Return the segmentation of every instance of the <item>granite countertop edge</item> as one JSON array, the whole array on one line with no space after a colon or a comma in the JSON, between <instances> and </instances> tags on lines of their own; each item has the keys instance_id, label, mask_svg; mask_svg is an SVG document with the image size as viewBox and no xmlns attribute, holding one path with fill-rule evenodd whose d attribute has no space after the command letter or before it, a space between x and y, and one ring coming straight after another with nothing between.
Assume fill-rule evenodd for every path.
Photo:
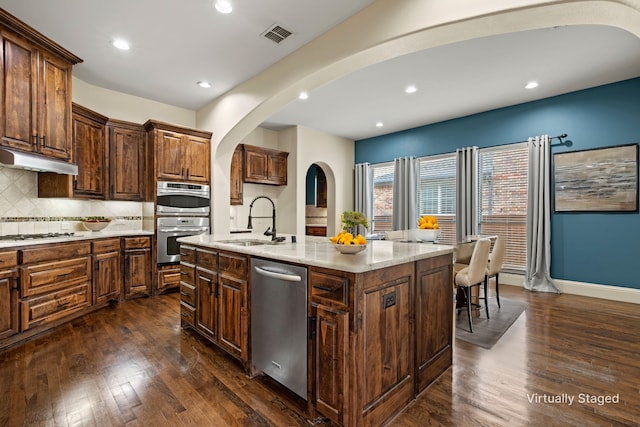
<instances>
[{"instance_id":1,"label":"granite countertop edge","mask_svg":"<svg viewBox=\"0 0 640 427\"><path fill-rule=\"evenodd\" d=\"M326 237L320 237L308 236L297 239L297 243L291 243L291 235L281 235L287 239L282 243L251 246L242 246L228 242L232 240L263 240L270 241L268 237L254 234L241 236L230 234L224 235L202 235L183 237L177 239L181 244L200 246L212 249L218 249L263 258L354 273L360 273L429 258L453 253L453 246L428 243L409 243L389 241L372 241L368 243L367 249L357 254L342 254L336 250Z\"/></svg>"},{"instance_id":2,"label":"granite countertop edge","mask_svg":"<svg viewBox=\"0 0 640 427\"><path fill-rule=\"evenodd\" d=\"M47 238L19 240L10 240L0 241L0 249L6 249L32 246L56 243L60 243L76 241L100 239L104 238L115 237L142 236L152 236L156 233L152 231L146 230L117 230L119 231L77 232L72 236L66 236Z\"/></svg>"}]
</instances>

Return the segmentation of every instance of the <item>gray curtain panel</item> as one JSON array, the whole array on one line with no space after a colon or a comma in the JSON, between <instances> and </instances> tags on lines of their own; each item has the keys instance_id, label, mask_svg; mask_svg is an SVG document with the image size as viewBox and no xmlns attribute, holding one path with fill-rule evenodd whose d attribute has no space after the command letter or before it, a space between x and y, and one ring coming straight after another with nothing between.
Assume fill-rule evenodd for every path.
<instances>
[{"instance_id":1,"label":"gray curtain panel","mask_svg":"<svg viewBox=\"0 0 640 427\"><path fill-rule=\"evenodd\" d=\"M551 253L550 244L551 238L550 215L550 140L547 134L530 138L528 142L529 154L528 203L526 226L526 271L524 281L524 288L532 291L561 293L550 275L550 267Z\"/></svg>"},{"instance_id":2,"label":"gray curtain panel","mask_svg":"<svg viewBox=\"0 0 640 427\"><path fill-rule=\"evenodd\" d=\"M418 160L414 156L410 157L396 158L394 161L393 203L392 225L394 230L406 230L417 227L417 182Z\"/></svg>"},{"instance_id":3,"label":"gray curtain panel","mask_svg":"<svg viewBox=\"0 0 640 427\"><path fill-rule=\"evenodd\" d=\"M457 242L462 242L466 240L467 236L478 234L478 197L477 193L478 185L478 147L457 148L456 153L456 236Z\"/></svg>"},{"instance_id":4,"label":"gray curtain panel","mask_svg":"<svg viewBox=\"0 0 640 427\"><path fill-rule=\"evenodd\" d=\"M369 231L373 229L373 206L372 202L373 188L373 183L372 170L369 163L361 163L355 165L355 201L354 206L356 211L363 213L367 218L369 222L369 229L367 230L360 226L358 232L364 235Z\"/></svg>"}]
</instances>

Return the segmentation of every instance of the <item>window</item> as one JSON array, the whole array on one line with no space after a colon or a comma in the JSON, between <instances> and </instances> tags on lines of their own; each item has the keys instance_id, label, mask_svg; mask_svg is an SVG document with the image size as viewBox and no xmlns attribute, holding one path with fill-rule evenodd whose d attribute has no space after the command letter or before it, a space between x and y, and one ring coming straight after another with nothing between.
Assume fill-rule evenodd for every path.
<instances>
[{"instance_id":1,"label":"window","mask_svg":"<svg viewBox=\"0 0 640 427\"><path fill-rule=\"evenodd\" d=\"M391 231L392 229L393 188L394 168L393 162L389 162L371 166L373 174L373 224L372 231L375 233L383 231Z\"/></svg>"},{"instance_id":2,"label":"window","mask_svg":"<svg viewBox=\"0 0 640 427\"><path fill-rule=\"evenodd\" d=\"M437 217L441 233L439 241L449 244L455 244L456 240L455 224L456 194L456 161L455 154L444 155L419 158L418 195L418 215L433 215Z\"/></svg>"},{"instance_id":3,"label":"window","mask_svg":"<svg viewBox=\"0 0 640 427\"><path fill-rule=\"evenodd\" d=\"M519 271L523 271L526 267L526 231L527 199L528 153L527 144L513 144L505 146L495 147L479 150L479 191L478 195L479 205L479 234L497 234L506 239L506 250L504 268Z\"/></svg>"}]
</instances>

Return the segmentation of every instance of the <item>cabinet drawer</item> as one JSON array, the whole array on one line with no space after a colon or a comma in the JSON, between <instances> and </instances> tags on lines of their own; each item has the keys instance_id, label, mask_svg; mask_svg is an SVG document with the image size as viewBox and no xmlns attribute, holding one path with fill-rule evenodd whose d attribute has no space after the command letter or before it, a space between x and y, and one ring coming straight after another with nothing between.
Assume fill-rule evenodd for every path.
<instances>
[{"instance_id":1,"label":"cabinet drawer","mask_svg":"<svg viewBox=\"0 0 640 427\"><path fill-rule=\"evenodd\" d=\"M180 260L183 262L190 264L195 264L195 248L187 246L181 245L180 248Z\"/></svg>"},{"instance_id":2,"label":"cabinet drawer","mask_svg":"<svg viewBox=\"0 0 640 427\"><path fill-rule=\"evenodd\" d=\"M193 265L189 265L187 264L181 263L180 268L180 281L191 285L195 285L195 269Z\"/></svg>"},{"instance_id":3,"label":"cabinet drawer","mask_svg":"<svg viewBox=\"0 0 640 427\"><path fill-rule=\"evenodd\" d=\"M120 238L92 241L92 253L96 254L103 253L111 252L120 250L120 241Z\"/></svg>"},{"instance_id":4,"label":"cabinet drawer","mask_svg":"<svg viewBox=\"0 0 640 427\"><path fill-rule=\"evenodd\" d=\"M196 303L195 298L195 286L182 282L180 286L180 290L181 302L188 304L195 307Z\"/></svg>"},{"instance_id":5,"label":"cabinet drawer","mask_svg":"<svg viewBox=\"0 0 640 427\"><path fill-rule=\"evenodd\" d=\"M195 327L195 308L181 301L180 307L181 311L181 323L183 327L188 326Z\"/></svg>"},{"instance_id":6,"label":"cabinet drawer","mask_svg":"<svg viewBox=\"0 0 640 427\"><path fill-rule=\"evenodd\" d=\"M151 248L151 242L150 237L126 237L122 239L122 248L125 250Z\"/></svg>"},{"instance_id":7,"label":"cabinet drawer","mask_svg":"<svg viewBox=\"0 0 640 427\"><path fill-rule=\"evenodd\" d=\"M325 301L329 301L336 302L347 307L348 303L348 288L349 280L346 278L316 271L309 271L309 278L311 285L312 300Z\"/></svg>"},{"instance_id":8,"label":"cabinet drawer","mask_svg":"<svg viewBox=\"0 0 640 427\"><path fill-rule=\"evenodd\" d=\"M219 255L219 273L223 275L237 278L243 280L247 280L248 270L247 271L248 266L247 257L245 256L233 253L225 253L221 252Z\"/></svg>"},{"instance_id":9,"label":"cabinet drawer","mask_svg":"<svg viewBox=\"0 0 640 427\"><path fill-rule=\"evenodd\" d=\"M196 261L198 266L212 271L216 271L218 267L218 253L213 251L206 250L198 248L196 254Z\"/></svg>"},{"instance_id":10,"label":"cabinet drawer","mask_svg":"<svg viewBox=\"0 0 640 427\"><path fill-rule=\"evenodd\" d=\"M81 284L89 283L91 276L91 258L88 256L86 257L48 263L39 264L26 267L21 267L21 277L22 283L21 296L24 298L36 295L39 295Z\"/></svg>"},{"instance_id":11,"label":"cabinet drawer","mask_svg":"<svg viewBox=\"0 0 640 427\"><path fill-rule=\"evenodd\" d=\"M10 251L6 252L0 252L0 270L2 269L9 268L13 267L17 265L18 256L17 255L17 251Z\"/></svg>"},{"instance_id":12,"label":"cabinet drawer","mask_svg":"<svg viewBox=\"0 0 640 427\"><path fill-rule=\"evenodd\" d=\"M44 245L36 248L22 249L21 252L21 264L28 264L36 262L50 261L74 258L90 254L91 250L91 244L88 242L69 243L54 245Z\"/></svg>"},{"instance_id":13,"label":"cabinet drawer","mask_svg":"<svg viewBox=\"0 0 640 427\"><path fill-rule=\"evenodd\" d=\"M27 299L22 301L21 305L22 321L21 328L23 331L35 326L51 322L83 309L89 306L89 289L88 284L83 284L78 286L54 292L41 296Z\"/></svg>"}]
</instances>

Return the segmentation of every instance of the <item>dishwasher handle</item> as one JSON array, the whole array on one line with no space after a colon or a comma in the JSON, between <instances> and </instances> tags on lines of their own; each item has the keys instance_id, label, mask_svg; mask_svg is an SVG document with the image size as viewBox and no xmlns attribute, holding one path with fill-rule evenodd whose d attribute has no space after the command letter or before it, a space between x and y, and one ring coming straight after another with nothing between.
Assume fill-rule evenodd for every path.
<instances>
[{"instance_id":1,"label":"dishwasher handle","mask_svg":"<svg viewBox=\"0 0 640 427\"><path fill-rule=\"evenodd\" d=\"M254 265L254 270L259 274L272 278L287 281L294 282L298 282L302 281L302 277L298 275L271 271Z\"/></svg>"}]
</instances>

